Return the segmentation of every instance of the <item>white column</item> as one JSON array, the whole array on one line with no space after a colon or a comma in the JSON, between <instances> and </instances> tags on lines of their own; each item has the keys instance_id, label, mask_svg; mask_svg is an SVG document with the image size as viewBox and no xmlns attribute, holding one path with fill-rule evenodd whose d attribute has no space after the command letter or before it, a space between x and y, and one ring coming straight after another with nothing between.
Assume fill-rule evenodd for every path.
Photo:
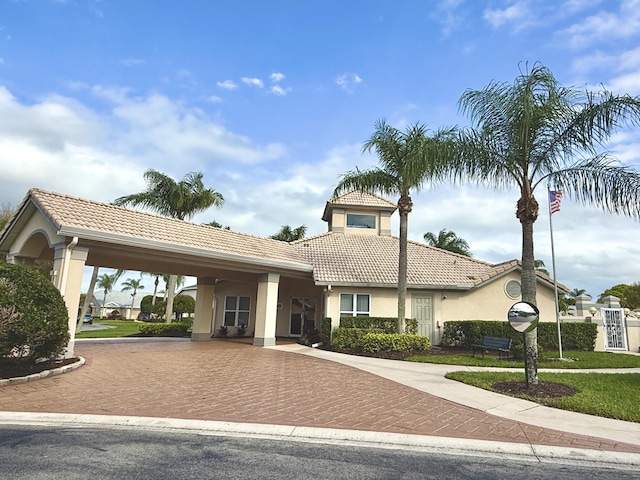
<instances>
[{"instance_id":1,"label":"white column","mask_svg":"<svg viewBox=\"0 0 640 480\"><path fill-rule=\"evenodd\" d=\"M88 249L69 246L55 248L54 269L55 274L53 279L53 283L63 296L65 304L67 308L69 318L68 323L70 338L64 356L69 358L74 356L74 349L76 325L85 263L88 255Z\"/></svg>"},{"instance_id":2,"label":"white column","mask_svg":"<svg viewBox=\"0 0 640 480\"><path fill-rule=\"evenodd\" d=\"M215 278L198 277L197 284L196 300L191 340L198 341L211 340L214 327L214 315L215 287Z\"/></svg>"},{"instance_id":3,"label":"white column","mask_svg":"<svg viewBox=\"0 0 640 480\"><path fill-rule=\"evenodd\" d=\"M258 284L256 306L255 332L253 346L273 346L276 344L275 340L277 309L278 298L279 274L268 273L260 277Z\"/></svg>"}]
</instances>

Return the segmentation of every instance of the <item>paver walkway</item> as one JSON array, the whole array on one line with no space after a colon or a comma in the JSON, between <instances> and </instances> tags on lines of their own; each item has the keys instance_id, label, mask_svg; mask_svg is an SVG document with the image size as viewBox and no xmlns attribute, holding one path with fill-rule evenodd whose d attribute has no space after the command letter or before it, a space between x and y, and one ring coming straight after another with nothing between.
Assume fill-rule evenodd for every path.
<instances>
[{"instance_id":1,"label":"paver walkway","mask_svg":"<svg viewBox=\"0 0 640 480\"><path fill-rule=\"evenodd\" d=\"M412 434L640 453L638 446L558 431L500 418L431 395L346 365L298 354L256 347L232 341L192 342L187 340L174 342L76 343L76 354L86 358L86 365L71 372L31 382L0 387L0 411L135 416L305 426Z\"/></svg>"}]
</instances>

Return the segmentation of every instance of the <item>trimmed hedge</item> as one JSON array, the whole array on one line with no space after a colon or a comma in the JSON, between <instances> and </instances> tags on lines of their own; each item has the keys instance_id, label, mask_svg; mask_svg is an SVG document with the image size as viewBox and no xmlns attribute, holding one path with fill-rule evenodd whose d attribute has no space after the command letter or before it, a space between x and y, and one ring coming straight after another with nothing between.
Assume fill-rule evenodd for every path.
<instances>
[{"instance_id":1,"label":"trimmed hedge","mask_svg":"<svg viewBox=\"0 0 640 480\"><path fill-rule=\"evenodd\" d=\"M380 329L387 333L397 333L397 317L390 317L350 316L340 317L340 328ZM417 334L417 319L405 319L405 332L411 334Z\"/></svg>"},{"instance_id":2,"label":"trimmed hedge","mask_svg":"<svg viewBox=\"0 0 640 480\"><path fill-rule=\"evenodd\" d=\"M362 344L362 351L373 353L383 351L389 352L394 351L427 350L430 348L430 339L424 336L409 334L370 333L368 333L363 337Z\"/></svg>"},{"instance_id":3,"label":"trimmed hedge","mask_svg":"<svg viewBox=\"0 0 640 480\"><path fill-rule=\"evenodd\" d=\"M498 321L470 320L472 321L452 321L444 322L442 344L448 346L457 346L469 348L474 344L479 344L484 336L512 338L512 348L523 344L523 338L522 333L515 331L508 322ZM563 349L594 351L597 334L597 323L587 323L561 322L561 332ZM548 350L558 349L557 323L553 322L540 322L537 327L538 333L538 345Z\"/></svg>"},{"instance_id":4,"label":"trimmed hedge","mask_svg":"<svg viewBox=\"0 0 640 480\"><path fill-rule=\"evenodd\" d=\"M364 341L364 337L368 334L375 333L387 333L383 330L378 328L338 328L333 331L331 342L332 348L340 350L340 349L349 348L361 349Z\"/></svg>"},{"instance_id":5,"label":"trimmed hedge","mask_svg":"<svg viewBox=\"0 0 640 480\"><path fill-rule=\"evenodd\" d=\"M321 330L321 340L324 345L331 345L331 339L332 321L330 317L326 317L322 319Z\"/></svg>"},{"instance_id":6,"label":"trimmed hedge","mask_svg":"<svg viewBox=\"0 0 640 480\"><path fill-rule=\"evenodd\" d=\"M49 279L38 270L27 266L0 263L0 357L16 362L34 363L41 359L49 359L63 354L69 339L68 311L62 297Z\"/></svg>"},{"instance_id":7,"label":"trimmed hedge","mask_svg":"<svg viewBox=\"0 0 640 480\"><path fill-rule=\"evenodd\" d=\"M138 327L141 333L153 336L159 336L170 333L185 333L189 330L191 325L191 321L187 322L158 323L140 323Z\"/></svg>"}]
</instances>

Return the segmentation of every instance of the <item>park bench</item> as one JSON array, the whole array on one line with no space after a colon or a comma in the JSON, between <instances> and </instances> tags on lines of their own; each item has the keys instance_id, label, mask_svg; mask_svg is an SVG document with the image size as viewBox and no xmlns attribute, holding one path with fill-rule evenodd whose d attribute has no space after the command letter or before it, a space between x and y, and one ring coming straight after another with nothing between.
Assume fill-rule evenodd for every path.
<instances>
[{"instance_id":1,"label":"park bench","mask_svg":"<svg viewBox=\"0 0 640 480\"><path fill-rule=\"evenodd\" d=\"M505 359L509 358L512 339L507 338L487 336L483 336L481 344L472 344L472 356L475 356L475 351L481 351L484 359L484 352L490 350L498 352L499 359L505 358Z\"/></svg>"}]
</instances>

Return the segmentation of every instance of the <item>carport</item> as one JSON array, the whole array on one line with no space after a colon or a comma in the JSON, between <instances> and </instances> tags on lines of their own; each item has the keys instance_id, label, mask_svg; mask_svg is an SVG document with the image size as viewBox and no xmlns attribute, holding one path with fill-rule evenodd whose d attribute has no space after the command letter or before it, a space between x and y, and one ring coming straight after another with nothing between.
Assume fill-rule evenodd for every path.
<instances>
[{"instance_id":1,"label":"carport","mask_svg":"<svg viewBox=\"0 0 640 480\"><path fill-rule=\"evenodd\" d=\"M255 312L255 331L253 344L257 346L271 346L275 344L280 279L290 279L292 284L304 283L308 288L313 285L312 266L288 243L174 219L38 189L31 189L0 235L0 252L6 253L8 262L43 260L54 261L51 273L52 281L62 294L69 313L69 330L71 337L66 356L73 356L76 319L81 290L84 266L94 266L148 272L156 272L197 277L197 293L192 340L209 340L212 335L212 321L215 287L220 280L255 282L257 289Z\"/></svg>"}]
</instances>

